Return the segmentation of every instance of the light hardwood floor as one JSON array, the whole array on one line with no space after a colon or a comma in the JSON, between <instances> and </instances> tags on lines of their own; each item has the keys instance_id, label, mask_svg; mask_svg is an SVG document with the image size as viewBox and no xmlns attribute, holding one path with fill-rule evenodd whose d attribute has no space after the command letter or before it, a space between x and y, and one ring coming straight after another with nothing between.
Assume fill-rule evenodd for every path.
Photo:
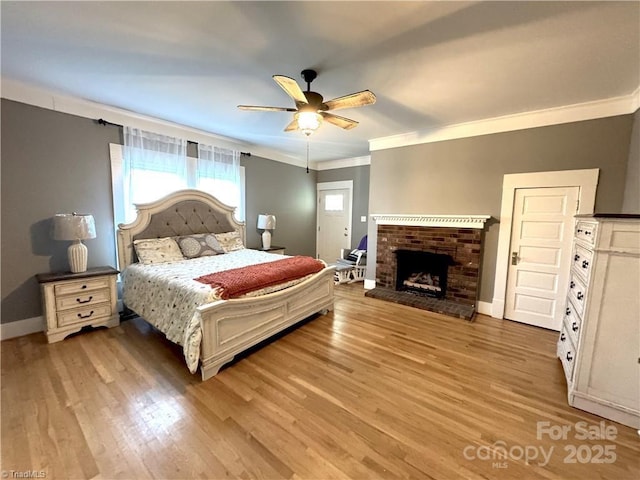
<instances>
[{"instance_id":1,"label":"light hardwood floor","mask_svg":"<svg viewBox=\"0 0 640 480\"><path fill-rule=\"evenodd\" d=\"M17 478L25 472L50 478L182 478L285 478L308 479L351 478L397 478L640 479L640 439L634 430L569 407L561 364L555 357L556 333L478 315L473 323L364 297L361 284L337 286L335 311L310 321L233 364L205 383L187 372L179 350L141 320L124 321L119 328L82 333L57 344L47 344L43 333L2 342L2 466L7 478ZM582 427L599 428L608 427L609 438L582 439ZM565 439L553 439L546 433L562 429L568 430ZM508 453L500 457L500 446Z\"/></svg>"}]
</instances>

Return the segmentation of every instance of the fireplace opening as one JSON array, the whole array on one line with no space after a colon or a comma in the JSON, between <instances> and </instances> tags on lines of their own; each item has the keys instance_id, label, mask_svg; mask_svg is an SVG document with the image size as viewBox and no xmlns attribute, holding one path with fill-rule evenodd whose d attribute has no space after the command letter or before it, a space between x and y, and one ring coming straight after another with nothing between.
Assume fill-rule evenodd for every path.
<instances>
[{"instance_id":1,"label":"fireplace opening","mask_svg":"<svg viewBox=\"0 0 640 480\"><path fill-rule=\"evenodd\" d=\"M429 252L425 251L403 250L395 250L397 262L396 277L396 291L407 291L431 297L440 298L445 298L447 287L448 267L455 264L453 258L449 255Z\"/></svg>"}]
</instances>

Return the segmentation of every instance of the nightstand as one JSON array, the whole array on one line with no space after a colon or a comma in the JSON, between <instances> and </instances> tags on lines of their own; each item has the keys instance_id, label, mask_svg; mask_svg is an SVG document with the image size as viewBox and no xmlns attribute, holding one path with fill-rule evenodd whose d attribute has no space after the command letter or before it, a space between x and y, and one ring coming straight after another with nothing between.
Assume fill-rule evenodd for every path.
<instances>
[{"instance_id":1,"label":"nightstand","mask_svg":"<svg viewBox=\"0 0 640 480\"><path fill-rule=\"evenodd\" d=\"M270 253L284 255L285 253L285 247L281 246L276 246L272 245L271 247L267 248L258 248L257 250L268 252Z\"/></svg>"},{"instance_id":2,"label":"nightstand","mask_svg":"<svg viewBox=\"0 0 640 480\"><path fill-rule=\"evenodd\" d=\"M79 331L86 326L106 326L111 328L119 325L119 316L117 310L117 299L116 278L119 272L111 267L95 267L81 273L43 273L35 276L41 287L44 314L46 319L46 333L49 344L63 340L66 336Z\"/></svg>"}]
</instances>

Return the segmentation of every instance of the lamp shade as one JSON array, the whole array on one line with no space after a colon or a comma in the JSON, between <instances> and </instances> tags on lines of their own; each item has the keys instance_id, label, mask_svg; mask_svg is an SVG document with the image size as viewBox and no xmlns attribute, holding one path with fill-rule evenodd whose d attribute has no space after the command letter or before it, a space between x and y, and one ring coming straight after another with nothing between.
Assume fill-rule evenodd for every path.
<instances>
[{"instance_id":1,"label":"lamp shade","mask_svg":"<svg viewBox=\"0 0 640 480\"><path fill-rule=\"evenodd\" d=\"M89 214L81 214L73 213L71 214L55 214L53 221L53 228L52 237L56 240L81 240L95 238L96 236L95 224L93 216Z\"/></svg>"},{"instance_id":2,"label":"lamp shade","mask_svg":"<svg viewBox=\"0 0 640 480\"><path fill-rule=\"evenodd\" d=\"M274 230L276 227L276 218L274 215L266 214L261 214L258 216L257 229Z\"/></svg>"}]
</instances>

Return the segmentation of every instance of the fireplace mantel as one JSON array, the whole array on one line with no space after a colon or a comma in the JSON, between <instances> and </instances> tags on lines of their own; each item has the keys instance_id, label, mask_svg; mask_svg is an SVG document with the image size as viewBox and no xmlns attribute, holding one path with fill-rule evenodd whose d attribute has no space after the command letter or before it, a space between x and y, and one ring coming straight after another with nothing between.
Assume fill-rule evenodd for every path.
<instances>
[{"instance_id":1,"label":"fireplace mantel","mask_svg":"<svg viewBox=\"0 0 640 480\"><path fill-rule=\"evenodd\" d=\"M419 215L411 214L372 214L371 217L377 225L392 225L413 226L436 227L468 228L483 229L486 221L490 218L490 215L429 215L423 214Z\"/></svg>"}]
</instances>

